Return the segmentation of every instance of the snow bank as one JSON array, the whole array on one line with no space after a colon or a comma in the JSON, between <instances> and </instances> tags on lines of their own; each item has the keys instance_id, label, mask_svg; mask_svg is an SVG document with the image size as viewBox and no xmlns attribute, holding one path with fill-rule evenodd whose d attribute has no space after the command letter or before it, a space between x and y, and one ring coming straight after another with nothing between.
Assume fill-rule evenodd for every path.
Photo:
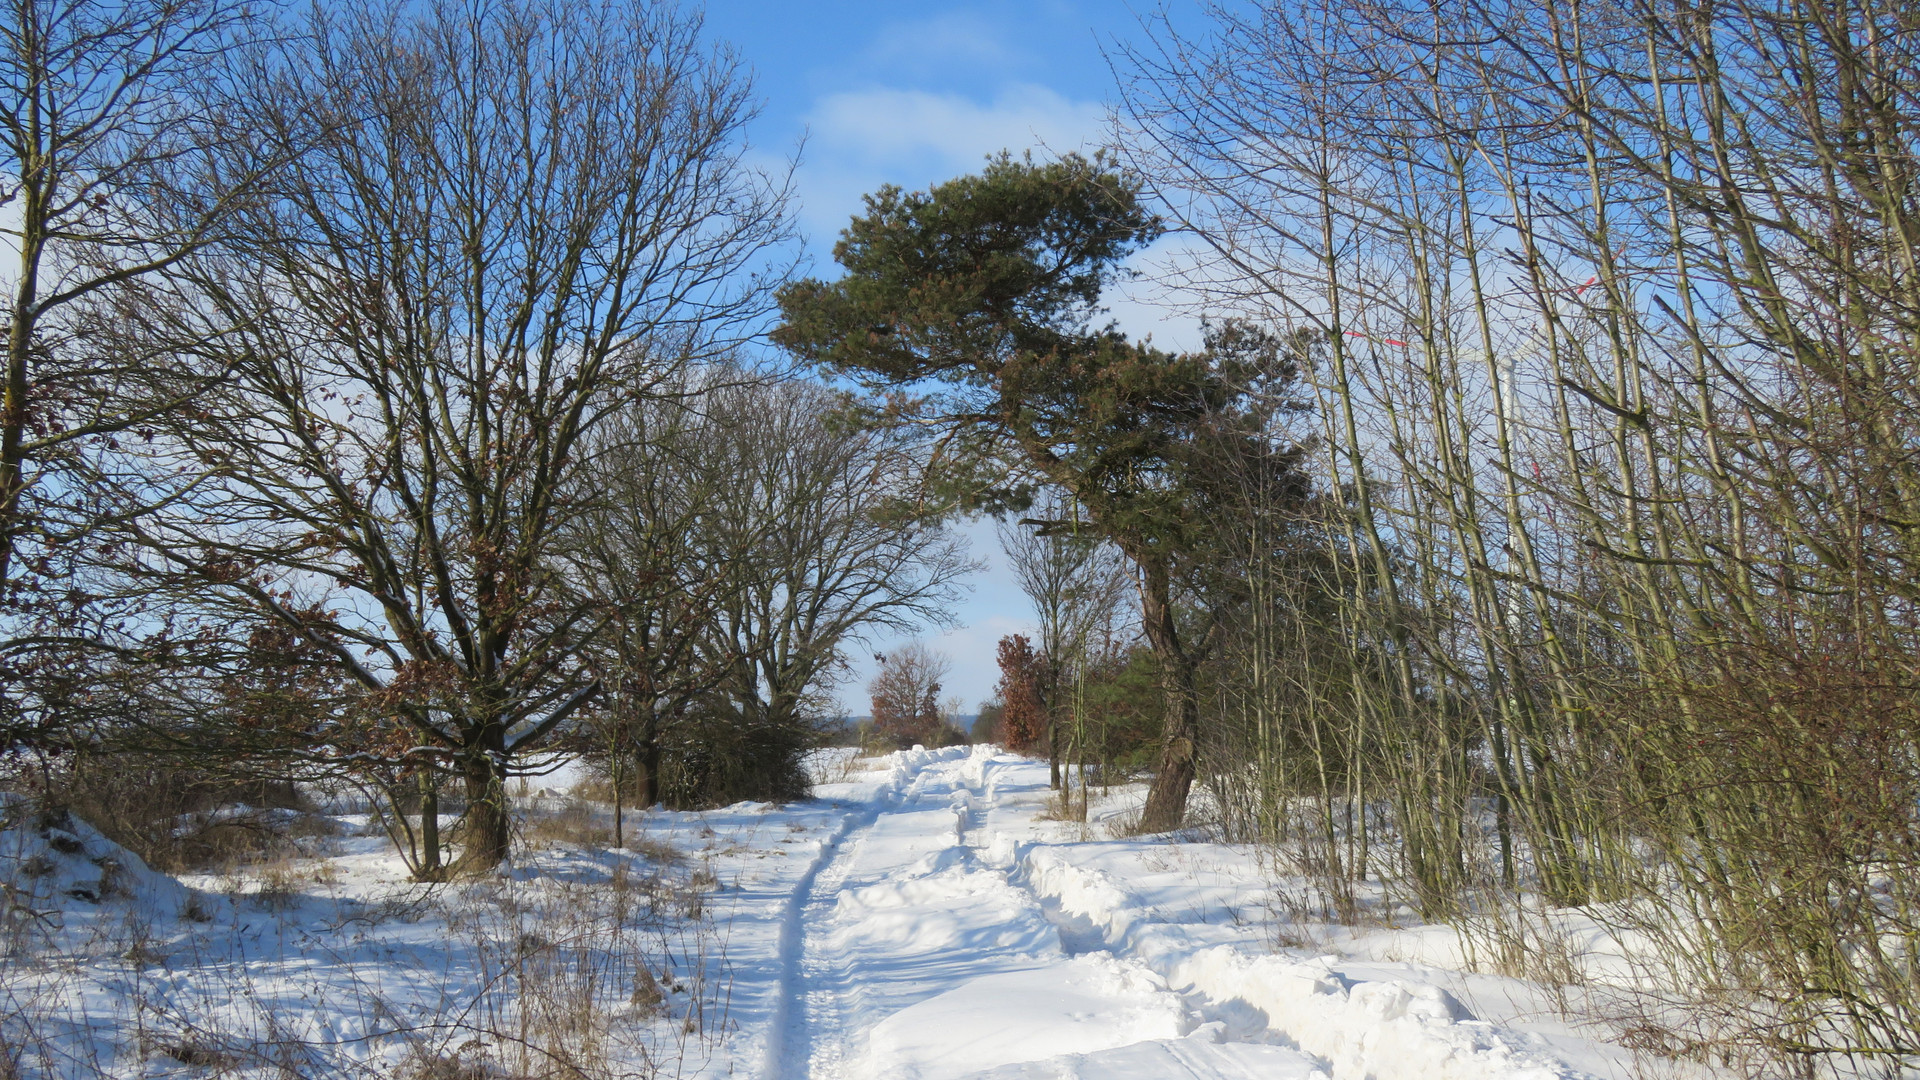
<instances>
[{"instance_id":1,"label":"snow bank","mask_svg":"<svg viewBox=\"0 0 1920 1080\"><path fill-rule=\"evenodd\" d=\"M106 838L91 826L66 811L42 811L17 796L0 794L0 897L4 897L4 915L9 925L21 927L36 925L45 930L79 930L84 925L119 923L130 915L150 922L177 919L193 895L175 879L151 870L137 855Z\"/></svg>"},{"instance_id":2,"label":"snow bank","mask_svg":"<svg viewBox=\"0 0 1920 1080\"><path fill-rule=\"evenodd\" d=\"M1264 1012L1272 1026L1287 1033L1305 1050L1329 1062L1336 1080L1349 1077L1427 1077L1436 1080L1554 1080L1578 1074L1527 1045L1529 1037L1473 1019L1443 988L1411 980L1350 982L1335 970L1336 957L1303 961L1276 956L1249 956L1228 947L1212 947L1174 963L1169 982L1198 989L1218 1001L1238 999Z\"/></svg>"},{"instance_id":3,"label":"snow bank","mask_svg":"<svg viewBox=\"0 0 1920 1080\"><path fill-rule=\"evenodd\" d=\"M1415 1077L1437 1080L1562 1080L1582 1074L1541 1051L1536 1038L1477 1020L1445 989L1413 979L1355 980L1338 973L1335 956L1312 959L1250 955L1232 946L1195 947L1181 927L1159 920L1110 874L1073 864L1059 849L1034 844L1018 854L1018 866L1027 886L1064 916L1087 925L1111 949L1143 959L1176 990L1201 994L1218 1004L1240 1001L1264 1013L1269 1026L1330 1066L1334 1080Z\"/></svg>"},{"instance_id":4,"label":"snow bank","mask_svg":"<svg viewBox=\"0 0 1920 1080\"><path fill-rule=\"evenodd\" d=\"M1038 1061L1002 1066L974 1074L969 1080L1213 1080L1327 1080L1327 1073L1308 1057L1282 1047L1249 1043L1215 1043L1210 1031L1198 1031L1185 1039L1148 1041L1082 1055L1065 1055Z\"/></svg>"},{"instance_id":5,"label":"snow bank","mask_svg":"<svg viewBox=\"0 0 1920 1080\"><path fill-rule=\"evenodd\" d=\"M1085 920L1102 938L1109 947L1124 948L1133 945L1129 936L1144 914L1141 905L1111 876L1102 871L1076 865L1051 847L1031 847L1018 857L1017 865L1029 887L1044 900L1054 903L1063 914Z\"/></svg>"},{"instance_id":6,"label":"snow bank","mask_svg":"<svg viewBox=\"0 0 1920 1080\"><path fill-rule=\"evenodd\" d=\"M830 945L840 951L897 952L921 958L939 950L955 949L1029 956L1058 953L1058 937L1028 894L1009 885L1000 875L980 871L950 857L929 859L894 878L839 894Z\"/></svg>"},{"instance_id":7,"label":"snow bank","mask_svg":"<svg viewBox=\"0 0 1920 1080\"><path fill-rule=\"evenodd\" d=\"M984 976L892 1014L873 1028L865 1060L857 1067L856 1075L903 1080L957 1080L998 1066L1112 1049L1147 1040L1179 1038L1185 1009L1179 996L1143 965L1094 954L1035 970Z\"/></svg>"}]
</instances>

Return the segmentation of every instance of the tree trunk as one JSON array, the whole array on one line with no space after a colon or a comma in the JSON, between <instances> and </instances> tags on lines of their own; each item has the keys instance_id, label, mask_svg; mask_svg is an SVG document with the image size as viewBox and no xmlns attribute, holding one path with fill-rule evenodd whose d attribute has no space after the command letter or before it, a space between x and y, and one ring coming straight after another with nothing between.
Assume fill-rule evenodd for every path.
<instances>
[{"instance_id":1,"label":"tree trunk","mask_svg":"<svg viewBox=\"0 0 1920 1080\"><path fill-rule=\"evenodd\" d=\"M1164 561L1147 553L1146 558L1129 551L1139 566L1143 628L1160 667L1166 706L1160 762L1150 787L1140 826L1143 832L1159 832L1180 828L1196 769L1196 748L1199 731L1198 703L1194 680L1194 663L1179 642L1170 596L1169 573Z\"/></svg>"},{"instance_id":2,"label":"tree trunk","mask_svg":"<svg viewBox=\"0 0 1920 1080\"><path fill-rule=\"evenodd\" d=\"M22 259L8 335L8 351L3 394L0 398L0 590L10 581L15 543L20 527L21 504L26 484L22 443L30 419L28 402L30 362L34 341L34 325L38 311L37 279L44 234L45 195L30 163L23 162L28 179L23 185L25 198L21 237Z\"/></svg>"},{"instance_id":3,"label":"tree trunk","mask_svg":"<svg viewBox=\"0 0 1920 1080\"><path fill-rule=\"evenodd\" d=\"M480 875L508 860L511 830L504 754L488 753L484 745L467 752L459 764L468 804L461 836L461 854L450 870L453 876Z\"/></svg>"},{"instance_id":4,"label":"tree trunk","mask_svg":"<svg viewBox=\"0 0 1920 1080\"><path fill-rule=\"evenodd\" d=\"M616 745L609 757L609 766L614 814L615 836L614 849L624 849L624 791L626 780L622 770L623 756Z\"/></svg>"},{"instance_id":5,"label":"tree trunk","mask_svg":"<svg viewBox=\"0 0 1920 1080\"><path fill-rule=\"evenodd\" d=\"M1055 692L1058 682L1053 651L1045 655L1045 683L1039 689L1041 710L1045 718L1050 774L1050 785L1053 790L1063 791L1062 754L1059 711L1055 706L1057 700Z\"/></svg>"},{"instance_id":6,"label":"tree trunk","mask_svg":"<svg viewBox=\"0 0 1920 1080\"><path fill-rule=\"evenodd\" d=\"M1049 710L1047 718L1047 736L1050 773L1050 788L1057 791L1062 787L1061 764L1058 724L1057 718Z\"/></svg>"},{"instance_id":7,"label":"tree trunk","mask_svg":"<svg viewBox=\"0 0 1920 1080\"><path fill-rule=\"evenodd\" d=\"M442 862L439 830L438 779L430 766L421 768L417 778L420 800L421 826L421 855L414 876L418 881L437 881L442 879Z\"/></svg>"},{"instance_id":8,"label":"tree trunk","mask_svg":"<svg viewBox=\"0 0 1920 1080\"><path fill-rule=\"evenodd\" d=\"M661 799L659 773L659 750L656 742L649 740L641 747L637 758L634 785L636 806L645 809L656 805Z\"/></svg>"},{"instance_id":9,"label":"tree trunk","mask_svg":"<svg viewBox=\"0 0 1920 1080\"><path fill-rule=\"evenodd\" d=\"M1167 713L1158 768L1151 784L1141 822L1142 832L1161 832L1179 828L1183 821L1185 808L1196 773L1196 748L1199 729L1197 697L1194 690L1192 667L1183 660L1172 663L1161 657Z\"/></svg>"}]
</instances>

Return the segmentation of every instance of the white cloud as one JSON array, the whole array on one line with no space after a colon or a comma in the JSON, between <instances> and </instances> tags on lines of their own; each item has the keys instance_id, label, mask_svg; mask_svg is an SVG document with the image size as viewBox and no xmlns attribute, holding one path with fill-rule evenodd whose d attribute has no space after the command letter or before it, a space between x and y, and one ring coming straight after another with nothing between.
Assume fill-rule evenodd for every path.
<instances>
[{"instance_id":1,"label":"white cloud","mask_svg":"<svg viewBox=\"0 0 1920 1080\"><path fill-rule=\"evenodd\" d=\"M1106 111L1098 102L1075 101L1041 85L1017 84L1002 88L987 104L961 95L886 88L836 93L820 99L809 117L809 142L798 178L805 224L822 238L836 234L861 207L861 196L889 183L918 189L979 169L986 156L1006 149L1016 154L1031 149L1044 156L1100 146Z\"/></svg>"},{"instance_id":2,"label":"white cloud","mask_svg":"<svg viewBox=\"0 0 1920 1080\"><path fill-rule=\"evenodd\" d=\"M975 165L984 155L1006 148L1016 153L1032 147L1061 152L1097 145L1104 131L1105 107L1096 102L1076 102L1042 85L1018 84L1003 88L989 105L959 95L883 88L832 94L822 99L811 118L811 128L820 142L877 164L931 157L953 164Z\"/></svg>"},{"instance_id":3,"label":"white cloud","mask_svg":"<svg viewBox=\"0 0 1920 1080\"><path fill-rule=\"evenodd\" d=\"M1193 351L1203 345L1200 318L1202 298L1170 281L1163 270L1168 260L1196 244L1190 237L1169 236L1130 258L1127 265L1141 274L1137 279L1119 281L1102 295L1110 316L1128 336L1136 341L1150 337L1154 346L1173 351Z\"/></svg>"},{"instance_id":4,"label":"white cloud","mask_svg":"<svg viewBox=\"0 0 1920 1080\"><path fill-rule=\"evenodd\" d=\"M1004 149L1017 154L1030 149L1043 156L1100 147L1107 129L1105 107L1097 102L1076 101L1038 84L1015 84L1003 87L989 104L960 95L886 88L837 93L820 98L811 114L809 143L798 175L803 223L818 241L830 241L861 208L861 197L890 182L915 190L978 170L987 156ZM1130 261L1147 273L1140 281L1122 283L1106 298L1111 315L1131 337L1152 336L1156 345L1175 350L1197 349L1201 344L1198 318L1191 311L1196 297L1166 288L1154 271L1194 242L1190 238L1170 237Z\"/></svg>"}]
</instances>

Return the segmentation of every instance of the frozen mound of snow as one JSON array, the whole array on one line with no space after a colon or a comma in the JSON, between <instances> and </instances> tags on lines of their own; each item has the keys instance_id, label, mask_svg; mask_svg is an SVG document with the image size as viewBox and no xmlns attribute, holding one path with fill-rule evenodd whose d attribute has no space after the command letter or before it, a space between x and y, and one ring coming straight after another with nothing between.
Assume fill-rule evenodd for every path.
<instances>
[{"instance_id":1,"label":"frozen mound of snow","mask_svg":"<svg viewBox=\"0 0 1920 1080\"><path fill-rule=\"evenodd\" d=\"M838 950L896 951L922 958L940 950L995 951L1018 955L1046 955L1058 953L1058 935L1030 895L1008 884L1003 876L952 863L950 859L932 859L898 877L840 893L834 917L837 926L830 943Z\"/></svg>"},{"instance_id":2,"label":"frozen mound of snow","mask_svg":"<svg viewBox=\"0 0 1920 1080\"><path fill-rule=\"evenodd\" d=\"M1531 1036L1476 1020L1445 989L1415 980L1352 981L1335 971L1335 956L1302 961L1279 956L1250 956L1225 946L1204 949L1172 965L1169 982L1198 988L1217 1001L1239 999L1264 1012L1273 1028L1287 1033L1305 1050L1328 1061L1334 1077L1416 1076L1445 1080L1558 1080L1579 1074L1541 1052Z\"/></svg>"},{"instance_id":3,"label":"frozen mound of snow","mask_svg":"<svg viewBox=\"0 0 1920 1080\"><path fill-rule=\"evenodd\" d=\"M853 1075L904 1080L958 1080L999 1066L1098 1052L1148 1040L1179 1038L1186 1013L1182 1000L1145 966L1099 954L1041 968L980 977L892 1014L873 1029L864 1061Z\"/></svg>"},{"instance_id":4,"label":"frozen mound of snow","mask_svg":"<svg viewBox=\"0 0 1920 1080\"><path fill-rule=\"evenodd\" d=\"M1018 864L1034 894L1056 903L1061 913L1081 919L1098 931L1109 947L1130 945L1129 935L1144 914L1139 903L1110 875L1102 871L1076 865L1062 854L1043 845L1027 849Z\"/></svg>"},{"instance_id":5,"label":"frozen mound of snow","mask_svg":"<svg viewBox=\"0 0 1920 1080\"><path fill-rule=\"evenodd\" d=\"M0 893L4 898L6 920L11 924L36 923L47 929L71 928L78 922L93 922L110 913L118 919L132 913L151 920L178 918L191 893L174 879L150 869L137 855L118 845L66 810L43 810L16 796L0 796Z\"/></svg>"},{"instance_id":6,"label":"frozen mound of snow","mask_svg":"<svg viewBox=\"0 0 1920 1080\"><path fill-rule=\"evenodd\" d=\"M1091 1053L1064 1055L1046 1060L1001 1066L973 1074L966 1080L1245 1080L1252 1076L1265 1080L1328 1080L1327 1074L1312 1058L1284 1047L1252 1043L1218 1043L1204 1029L1182 1039L1149 1041Z\"/></svg>"},{"instance_id":7,"label":"frozen mound of snow","mask_svg":"<svg viewBox=\"0 0 1920 1080\"><path fill-rule=\"evenodd\" d=\"M1477 1020L1446 989L1414 979L1355 980L1336 971L1337 957L1310 959L1249 955L1229 945L1196 948L1179 927L1164 923L1110 874L1073 864L1063 852L1039 845L1020 853L1020 872L1037 896L1094 930L1109 948L1142 958L1178 990L1198 992L1217 1003L1242 1002L1264 1013L1270 1027L1329 1065L1336 1080L1382 1077L1420 1077L1435 1080L1559 1080L1580 1074L1543 1052L1538 1038Z\"/></svg>"}]
</instances>

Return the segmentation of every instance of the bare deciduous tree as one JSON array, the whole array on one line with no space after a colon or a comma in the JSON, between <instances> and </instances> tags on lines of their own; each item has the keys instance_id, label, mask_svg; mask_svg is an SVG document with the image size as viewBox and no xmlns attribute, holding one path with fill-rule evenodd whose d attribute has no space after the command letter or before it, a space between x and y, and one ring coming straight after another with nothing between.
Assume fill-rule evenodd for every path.
<instances>
[{"instance_id":1,"label":"bare deciduous tree","mask_svg":"<svg viewBox=\"0 0 1920 1080\"><path fill-rule=\"evenodd\" d=\"M1264 725L1326 769L1273 771L1277 808L1298 785L1315 794L1322 853L1379 819L1393 842L1376 862L1432 916L1461 918L1519 964L1540 959L1520 889L1620 920L1636 941L1650 1000L1636 1022L1651 1045L1744 1063L1763 1074L1898 1070L1920 1042L1920 1004L1911 975L1920 833L1915 827L1916 514L1920 295L1915 292L1920 54L1909 4L1765 1L1548 5L1479 0L1462 5L1305 3L1218 7L1200 39L1162 29L1137 53L1123 118L1132 159L1204 245L1179 270L1215 303L1288 325L1311 344L1322 432L1321 489L1342 496L1326 523L1324 606L1304 613L1275 576L1244 654L1263 665L1247 689L1260 717L1302 712L1314 723Z\"/></svg>"},{"instance_id":2,"label":"bare deciduous tree","mask_svg":"<svg viewBox=\"0 0 1920 1080\"><path fill-rule=\"evenodd\" d=\"M176 273L182 260L222 243L243 200L253 195L265 160L231 121L234 102L221 58L245 50L264 25L246 5L218 0L103 2L92 0L14 0L0 23L0 217L11 263L0 269L5 284L6 360L0 395L0 597L10 623L3 661L9 713L0 723L0 742L58 743L80 713L101 614L88 610L93 597L73 579L76 559L103 510L91 493L93 459L219 379L225 366L203 348L221 324L182 299Z\"/></svg>"},{"instance_id":3,"label":"bare deciduous tree","mask_svg":"<svg viewBox=\"0 0 1920 1080\"><path fill-rule=\"evenodd\" d=\"M607 688L585 716L595 742L587 752L638 798L681 806L795 795L806 786L801 757L812 744L848 644L872 630L901 630L938 616L968 564L955 537L908 502L923 451L907 437L864 427L825 388L716 367L693 372L678 393L626 409L612 424L629 435L583 474L591 505L576 524L571 576L605 621L591 654Z\"/></svg>"},{"instance_id":4,"label":"bare deciduous tree","mask_svg":"<svg viewBox=\"0 0 1920 1080\"><path fill-rule=\"evenodd\" d=\"M597 439L607 446L580 475L587 509L572 526L567 558L569 584L587 595L603 626L591 652L604 689L587 713L585 756L604 765L614 790L616 842L623 838L625 797L645 807L661 800L663 738L670 727L732 676L737 659L714 643L715 620L724 605L745 584L740 577L771 521L736 529L717 528L715 508L729 498L738 475L719 426L735 419L727 409L716 415L707 408L718 399L755 391L739 384L748 375L727 367L693 371L676 392L634 403L612 418Z\"/></svg>"},{"instance_id":5,"label":"bare deciduous tree","mask_svg":"<svg viewBox=\"0 0 1920 1080\"><path fill-rule=\"evenodd\" d=\"M275 178L274 199L244 215L246 250L196 266L200 286L248 321L228 343L232 376L189 422L170 425L157 449L129 464L149 477L199 476L168 487L169 512L130 529L141 554L135 573L170 591L179 634L197 624L278 625L312 645L359 689L357 713L340 721L389 731L387 755L446 763L464 783L468 806L458 870L484 870L507 856L506 778L602 687L582 651L605 617L589 598L560 586L556 556L564 530L585 504L575 479L603 421L695 359L723 352L754 327L768 300L757 272L788 233L781 189L743 161L742 130L753 114L745 77L731 58L701 45L697 21L668 11L538 2L473 9L360 4L324 9L282 57L255 70L248 124L267 145L301 149Z\"/></svg>"},{"instance_id":6,"label":"bare deciduous tree","mask_svg":"<svg viewBox=\"0 0 1920 1080\"><path fill-rule=\"evenodd\" d=\"M944 681L951 671L951 659L916 640L892 648L880 657L879 670L868 685L875 734L907 746L918 744L932 746L940 744L946 720L942 713L940 693Z\"/></svg>"},{"instance_id":7,"label":"bare deciduous tree","mask_svg":"<svg viewBox=\"0 0 1920 1080\"><path fill-rule=\"evenodd\" d=\"M1016 578L1040 620L1039 655L1043 660L1037 689L1045 718L1045 738L1053 787L1060 787L1061 737L1057 729L1060 716L1059 688L1088 654L1089 643L1100 647L1118 631L1126 595L1135 582L1126 558L1089 527L1077 530L1075 508L1057 496L1037 503L1032 512L1046 527L1002 526L998 532Z\"/></svg>"},{"instance_id":8,"label":"bare deciduous tree","mask_svg":"<svg viewBox=\"0 0 1920 1080\"><path fill-rule=\"evenodd\" d=\"M740 584L723 605L713 646L735 660L736 672L727 690L740 711L779 724L793 724L841 667L841 649L853 640L877 632L901 632L944 619L962 578L974 570L962 540L937 520L928 520L914 498L925 450L910 433L864 425L841 412L837 396L814 384L788 383L764 388L742 388L710 406L712 421L724 443L716 452L735 466L729 491L719 500L716 527L733 534L759 537L740 569Z\"/></svg>"}]
</instances>

